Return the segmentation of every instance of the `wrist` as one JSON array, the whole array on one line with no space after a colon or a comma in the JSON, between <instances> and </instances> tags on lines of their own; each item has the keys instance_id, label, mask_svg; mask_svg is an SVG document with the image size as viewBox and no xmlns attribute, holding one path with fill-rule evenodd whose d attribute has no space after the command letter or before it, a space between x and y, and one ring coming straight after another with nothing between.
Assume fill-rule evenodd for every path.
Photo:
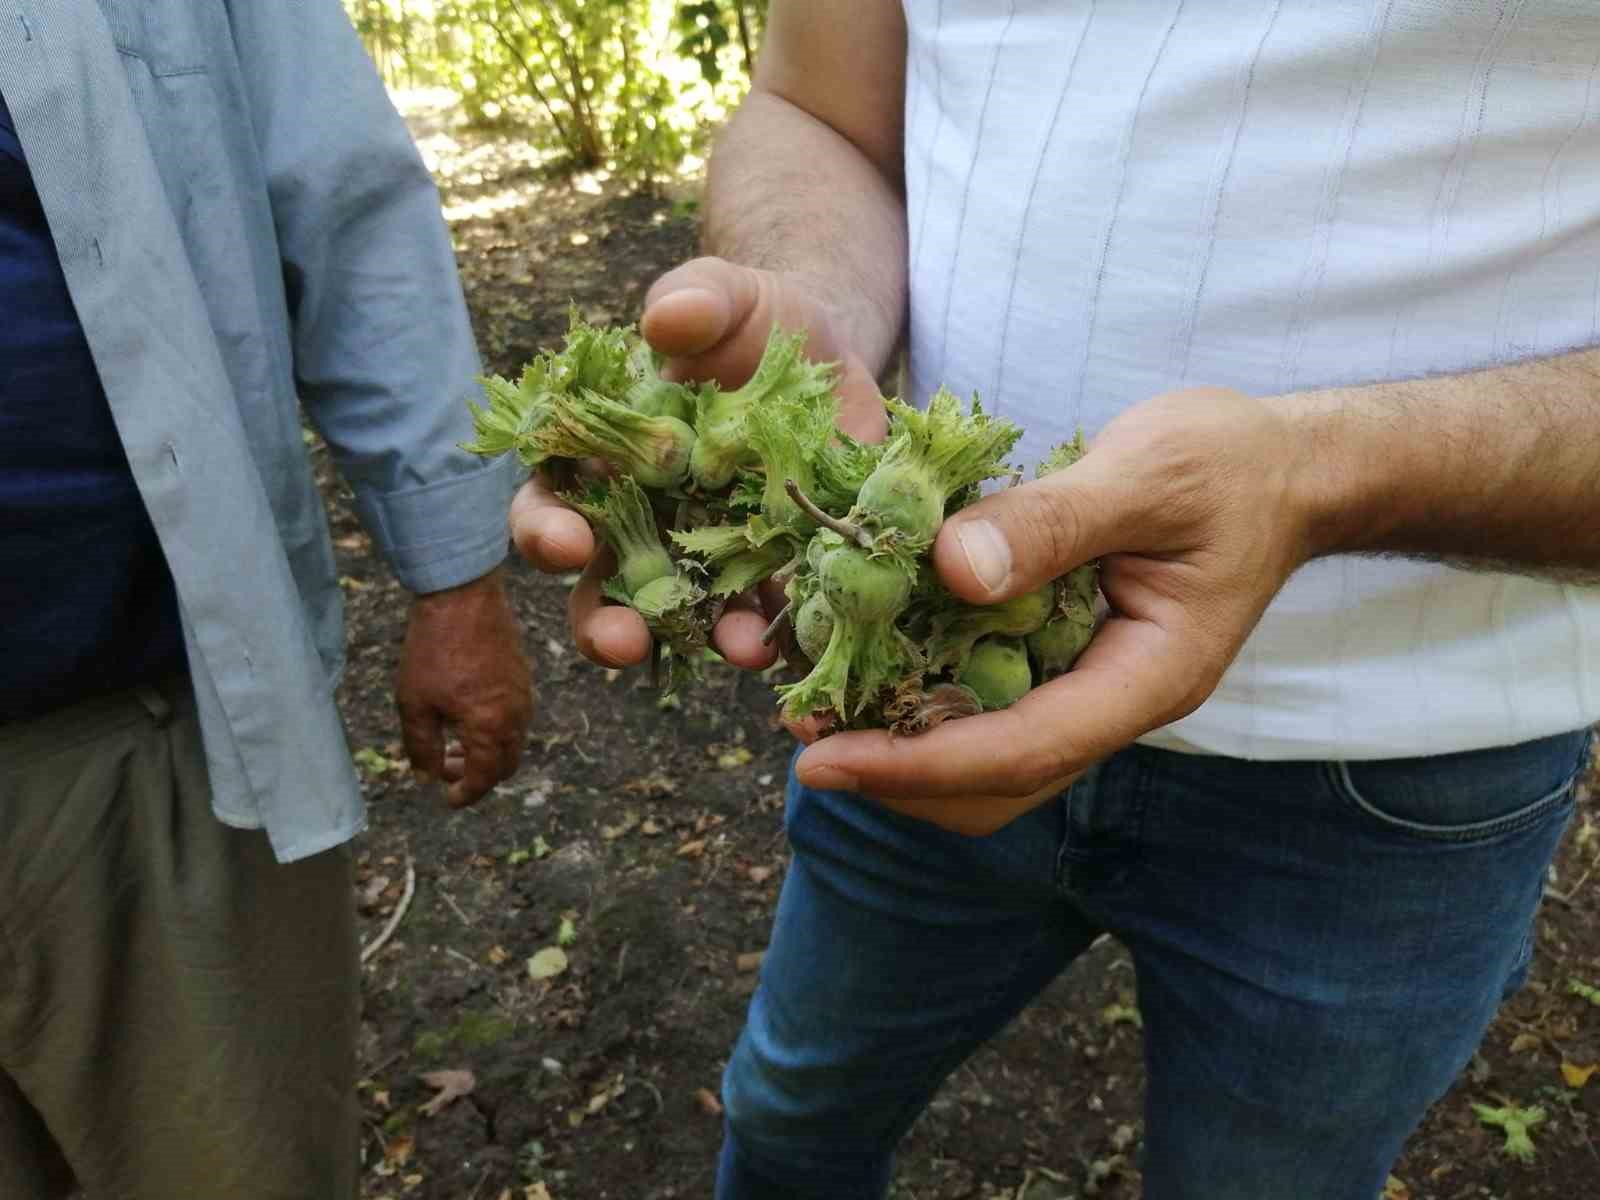
<instances>
[{"instance_id":1,"label":"wrist","mask_svg":"<svg viewBox=\"0 0 1600 1200\"><path fill-rule=\"evenodd\" d=\"M1298 435L1298 465L1294 477L1292 505L1302 531L1306 558L1381 549L1391 531L1403 521L1400 481L1418 467L1404 462L1402 451L1411 441L1396 427L1397 415L1360 390L1332 389L1287 396L1282 401Z\"/></svg>"},{"instance_id":2,"label":"wrist","mask_svg":"<svg viewBox=\"0 0 1600 1200\"><path fill-rule=\"evenodd\" d=\"M491 597L503 594L503 567L497 566L486 574L454 586L436 591L414 594L412 600L413 606L422 608L435 607L483 597Z\"/></svg>"}]
</instances>

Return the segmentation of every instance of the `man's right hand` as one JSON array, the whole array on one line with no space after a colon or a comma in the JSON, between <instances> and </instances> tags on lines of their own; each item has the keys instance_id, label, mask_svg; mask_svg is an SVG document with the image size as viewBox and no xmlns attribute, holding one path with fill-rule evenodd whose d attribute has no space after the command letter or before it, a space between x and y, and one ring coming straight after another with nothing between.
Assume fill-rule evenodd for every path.
<instances>
[{"instance_id":1,"label":"man's right hand","mask_svg":"<svg viewBox=\"0 0 1600 1200\"><path fill-rule=\"evenodd\" d=\"M881 441L888 429L881 396L868 366L853 349L833 312L796 277L744 267L717 258L701 258L679 267L660 278L649 291L640 325L644 338L668 360L664 370L669 377L687 381L713 380L728 390L745 384L759 363L773 325L808 334L807 353L814 359L843 364L836 390L841 400L840 429L863 441ZM643 662L651 652L651 637L640 615L628 608L603 602L602 584L616 568L610 550L598 546L586 521L557 497L546 474L539 472L518 492L511 509L511 534L521 554L538 569L554 573L583 570L569 601L569 620L575 644L582 654L603 666L624 667ZM776 649L760 641L772 614L754 593L733 601L712 634L713 647L733 665L760 670L775 661Z\"/></svg>"}]
</instances>

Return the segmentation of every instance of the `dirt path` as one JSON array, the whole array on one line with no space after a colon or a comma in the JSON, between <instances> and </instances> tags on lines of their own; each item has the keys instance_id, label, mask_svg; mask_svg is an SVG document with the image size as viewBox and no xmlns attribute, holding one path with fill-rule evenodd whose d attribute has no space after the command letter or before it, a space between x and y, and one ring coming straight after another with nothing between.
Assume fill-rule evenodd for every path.
<instances>
[{"instance_id":1,"label":"dirt path","mask_svg":"<svg viewBox=\"0 0 1600 1200\"><path fill-rule=\"evenodd\" d=\"M514 567L511 587L539 670L541 713L519 774L476 809L452 815L401 771L390 693L406 599L376 560L322 454L349 609L351 667L342 692L353 744L363 754L374 829L358 847L368 938L384 926L401 897L407 862L416 868L415 897L396 934L367 967L363 1099L369 1122L364 1194L372 1200L660 1200L709 1197L720 1126L715 1114L719 1072L741 1022L787 860L779 813L788 747L761 680L717 668L676 706L662 706L639 675L608 672L580 660L565 642L562 584ZM1126 1015L1133 978L1123 951L1106 942L1073 968L1006 1033L954 1076L905 1144L895 1189L901 1200L1127 1198L1139 1196L1140 1033ZM1577 1200L1597 1193L1600 1072L1586 1088L1569 1087L1560 1068L1600 1063L1600 1009L1565 991L1572 976L1600 985L1600 883L1597 803L1590 788L1552 886L1573 897L1545 908L1531 985L1510 1005L1469 1072L1414 1139L1391 1188L1390 1200ZM693 252L692 219L666 202L624 195L606 179L553 181L511 140L464 135L438 106L411 114L442 187L480 342L490 368L507 373L564 330L569 299L595 320L631 320L653 276ZM1468 1105L1509 1099L1547 1109L1533 1165L1513 1163ZM427 1116L427 1072L471 1071L472 1092ZM544 981L529 978L530 957L560 948L566 969Z\"/></svg>"}]
</instances>

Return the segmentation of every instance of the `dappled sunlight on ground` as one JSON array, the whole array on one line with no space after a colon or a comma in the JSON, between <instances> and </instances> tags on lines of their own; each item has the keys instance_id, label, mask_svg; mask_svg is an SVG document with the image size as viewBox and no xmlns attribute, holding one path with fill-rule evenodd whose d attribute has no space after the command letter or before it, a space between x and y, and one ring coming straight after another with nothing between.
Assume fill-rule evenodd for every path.
<instances>
[{"instance_id":1,"label":"dappled sunlight on ground","mask_svg":"<svg viewBox=\"0 0 1600 1200\"><path fill-rule=\"evenodd\" d=\"M694 253L692 213L699 180L690 172L656 191L644 191L604 169L573 173L563 170L560 156L541 149L532 133L514 128L487 129L470 125L453 91L437 88L398 90L392 94L440 188L443 211L451 229L479 345L489 368L511 374L539 348L558 340L566 328L568 305L575 302L591 321L616 322L634 320L645 289L657 274Z\"/></svg>"}]
</instances>

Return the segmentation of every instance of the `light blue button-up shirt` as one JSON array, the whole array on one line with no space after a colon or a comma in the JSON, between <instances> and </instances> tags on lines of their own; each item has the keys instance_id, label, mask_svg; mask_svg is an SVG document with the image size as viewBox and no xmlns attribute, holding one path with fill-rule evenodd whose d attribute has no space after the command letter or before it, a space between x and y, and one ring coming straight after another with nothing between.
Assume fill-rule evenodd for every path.
<instances>
[{"instance_id":1,"label":"light blue button-up shirt","mask_svg":"<svg viewBox=\"0 0 1600 1200\"><path fill-rule=\"evenodd\" d=\"M177 584L217 816L232 826L265 829L280 860L296 860L344 842L363 826L361 797L333 700L343 649L341 603L326 522L303 443L297 398L328 443L369 531L404 585L415 592L437 591L484 575L505 557L512 463L487 466L456 448L471 433L466 406L479 366L436 190L337 0L0 0L0 77L121 437Z\"/></svg>"}]
</instances>

